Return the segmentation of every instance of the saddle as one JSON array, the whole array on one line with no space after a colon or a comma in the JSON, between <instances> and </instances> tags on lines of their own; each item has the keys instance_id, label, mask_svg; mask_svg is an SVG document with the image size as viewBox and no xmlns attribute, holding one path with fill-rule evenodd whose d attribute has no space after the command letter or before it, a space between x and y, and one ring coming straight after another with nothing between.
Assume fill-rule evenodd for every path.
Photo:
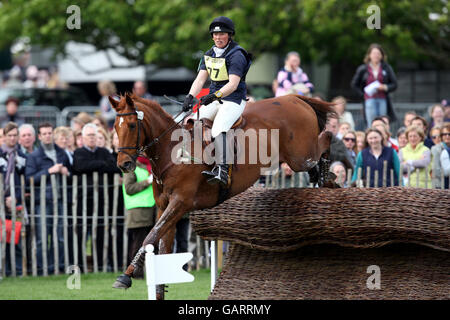
<instances>
[{"instance_id":1,"label":"saddle","mask_svg":"<svg viewBox=\"0 0 450 320\"><path fill-rule=\"evenodd\" d=\"M211 132L213 124L213 121L206 118L203 118L199 120L201 124L202 128L202 148L204 149L211 144L213 140ZM235 136L231 136L227 139L232 139L235 141L229 141L234 147L234 154L233 169L237 168L236 164L237 162L237 155L240 148L238 141ZM190 132L192 138L193 140L194 135L193 133L196 120L191 118L186 121L183 127ZM230 129L243 129L246 124L245 118L241 116L235 122ZM211 159L207 159L213 161L207 161L210 163L215 162Z\"/></svg>"}]
</instances>

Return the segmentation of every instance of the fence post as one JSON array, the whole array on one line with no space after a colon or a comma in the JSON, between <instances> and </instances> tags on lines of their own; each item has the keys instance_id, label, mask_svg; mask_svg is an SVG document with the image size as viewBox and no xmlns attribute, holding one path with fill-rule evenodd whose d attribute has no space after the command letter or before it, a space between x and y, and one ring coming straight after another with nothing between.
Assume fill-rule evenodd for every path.
<instances>
[{"instance_id":1,"label":"fence post","mask_svg":"<svg viewBox=\"0 0 450 320\"><path fill-rule=\"evenodd\" d=\"M127 265L127 261L128 243L128 234L125 222L123 222L123 239L122 258L122 262L123 268ZM124 214L125 212L125 207L123 210Z\"/></svg>"},{"instance_id":2,"label":"fence post","mask_svg":"<svg viewBox=\"0 0 450 320\"><path fill-rule=\"evenodd\" d=\"M114 174L113 198L112 227L112 238L113 244L112 242L113 256L113 268L114 272L118 272L118 266L117 245L117 222L118 200L118 196L119 178L119 174Z\"/></svg>"},{"instance_id":3,"label":"fence post","mask_svg":"<svg viewBox=\"0 0 450 320\"><path fill-rule=\"evenodd\" d=\"M26 276L28 274L27 265L27 246L26 229L26 225L28 225L29 221L28 213L25 198L26 200L25 193L25 179L24 175L21 175L20 178L21 188L22 208L22 221L21 238L22 244L21 242L22 258L22 276Z\"/></svg>"},{"instance_id":4,"label":"fence post","mask_svg":"<svg viewBox=\"0 0 450 320\"><path fill-rule=\"evenodd\" d=\"M360 187L364 186L363 185L362 181L360 184L360 182L362 179L362 167L359 167L357 173L357 185Z\"/></svg>"},{"instance_id":5,"label":"fence post","mask_svg":"<svg viewBox=\"0 0 450 320\"><path fill-rule=\"evenodd\" d=\"M210 268L210 261L209 257L210 251L209 242L208 240L204 240L205 254L205 256L206 268Z\"/></svg>"},{"instance_id":6,"label":"fence post","mask_svg":"<svg viewBox=\"0 0 450 320\"><path fill-rule=\"evenodd\" d=\"M394 185L394 170L392 169L390 169L390 177L391 185L389 186L393 187Z\"/></svg>"},{"instance_id":7,"label":"fence post","mask_svg":"<svg viewBox=\"0 0 450 320\"><path fill-rule=\"evenodd\" d=\"M6 212L5 205L4 201L0 201L0 216L1 228L0 232L1 236L0 251L0 267L1 271L0 275L4 277L6 277L6 244L7 246L6 237ZM4 193L3 176L0 172L0 199L4 199Z\"/></svg>"},{"instance_id":8,"label":"fence post","mask_svg":"<svg viewBox=\"0 0 450 320\"><path fill-rule=\"evenodd\" d=\"M278 173L272 173L271 178L272 178L270 188L274 189L275 188L277 175L276 174Z\"/></svg>"},{"instance_id":9,"label":"fence post","mask_svg":"<svg viewBox=\"0 0 450 320\"><path fill-rule=\"evenodd\" d=\"M81 243L82 247L81 249L82 253L82 261L83 265L84 273L88 273L86 248L87 246L87 174L82 174L82 245Z\"/></svg>"},{"instance_id":10,"label":"fence post","mask_svg":"<svg viewBox=\"0 0 450 320\"><path fill-rule=\"evenodd\" d=\"M68 203L67 190L67 177L66 175L62 175L62 202L63 208L62 206L63 212L63 228L64 250L64 269L66 273L67 273L69 265L69 253L68 232L68 206L67 201Z\"/></svg>"},{"instance_id":11,"label":"fence post","mask_svg":"<svg viewBox=\"0 0 450 320\"><path fill-rule=\"evenodd\" d=\"M281 172L281 188L285 188L286 186L286 175L284 170L281 166L280 168Z\"/></svg>"},{"instance_id":12,"label":"fence post","mask_svg":"<svg viewBox=\"0 0 450 320\"><path fill-rule=\"evenodd\" d=\"M383 172L382 183L382 187L387 187L387 164L388 166L387 160L384 160L383 163Z\"/></svg>"},{"instance_id":13,"label":"fence post","mask_svg":"<svg viewBox=\"0 0 450 320\"><path fill-rule=\"evenodd\" d=\"M408 185L408 187L411 187L411 170L409 165L407 168Z\"/></svg>"},{"instance_id":14,"label":"fence post","mask_svg":"<svg viewBox=\"0 0 450 320\"><path fill-rule=\"evenodd\" d=\"M46 207L46 183L47 175L42 175L40 183L40 210L39 214L40 218L41 238L41 249L43 272L43 276L48 276L48 268L47 249L48 245L47 240Z\"/></svg>"},{"instance_id":15,"label":"fence post","mask_svg":"<svg viewBox=\"0 0 450 320\"><path fill-rule=\"evenodd\" d=\"M30 182L30 221L31 243L31 250L32 270L32 274L33 276L37 276L37 259L36 254L37 256L36 239L36 231L35 218L36 214L35 203L35 189L34 178L30 176L29 184Z\"/></svg>"},{"instance_id":16,"label":"fence post","mask_svg":"<svg viewBox=\"0 0 450 320\"><path fill-rule=\"evenodd\" d=\"M78 228L77 224L78 220L77 216L78 194L78 175L73 175L72 180L72 223L73 245L73 264L77 266L78 266Z\"/></svg>"},{"instance_id":17,"label":"fence post","mask_svg":"<svg viewBox=\"0 0 450 320\"><path fill-rule=\"evenodd\" d=\"M400 167L398 175L399 186L403 186L403 166L404 165L400 164Z\"/></svg>"},{"instance_id":18,"label":"fence post","mask_svg":"<svg viewBox=\"0 0 450 320\"><path fill-rule=\"evenodd\" d=\"M294 172L291 177L291 182L290 187L293 188L295 187L295 172Z\"/></svg>"},{"instance_id":19,"label":"fence post","mask_svg":"<svg viewBox=\"0 0 450 320\"><path fill-rule=\"evenodd\" d=\"M91 235L92 249L93 267L93 271L94 273L98 273L98 261L97 250L101 248L97 248L97 236L98 214L98 201L99 197L98 195L99 189L98 172L94 171L96 172L93 172L93 210L92 231Z\"/></svg>"},{"instance_id":20,"label":"fence post","mask_svg":"<svg viewBox=\"0 0 450 320\"><path fill-rule=\"evenodd\" d=\"M378 187L379 177L379 172L380 171L376 170L374 172L374 187L376 188Z\"/></svg>"},{"instance_id":21,"label":"fence post","mask_svg":"<svg viewBox=\"0 0 450 320\"><path fill-rule=\"evenodd\" d=\"M347 186L349 187L351 186L352 174L352 169L348 168L347 171Z\"/></svg>"},{"instance_id":22,"label":"fence post","mask_svg":"<svg viewBox=\"0 0 450 320\"><path fill-rule=\"evenodd\" d=\"M104 236L103 261L103 272L107 272L108 255L109 241L109 195L108 191L109 189L108 178L108 174L104 172L103 177L103 186L104 208Z\"/></svg>"},{"instance_id":23,"label":"fence post","mask_svg":"<svg viewBox=\"0 0 450 320\"><path fill-rule=\"evenodd\" d=\"M213 291L217 278L217 272L218 268L217 261L217 242L216 240L212 240L211 243L211 292Z\"/></svg>"},{"instance_id":24,"label":"fence post","mask_svg":"<svg viewBox=\"0 0 450 320\"><path fill-rule=\"evenodd\" d=\"M299 188L302 188L304 185L304 172L299 172Z\"/></svg>"},{"instance_id":25,"label":"fence post","mask_svg":"<svg viewBox=\"0 0 450 320\"><path fill-rule=\"evenodd\" d=\"M366 169L366 187L369 188L370 186L370 181L371 169L372 168L368 167Z\"/></svg>"},{"instance_id":26,"label":"fence post","mask_svg":"<svg viewBox=\"0 0 450 320\"><path fill-rule=\"evenodd\" d=\"M56 176L54 174L50 175L53 203L53 230L52 237L54 253L54 274L57 275L59 274L59 254L58 231L58 193L56 183Z\"/></svg>"},{"instance_id":27,"label":"fence post","mask_svg":"<svg viewBox=\"0 0 450 320\"><path fill-rule=\"evenodd\" d=\"M201 251L200 244L201 246L200 236L198 235L196 235L196 269L197 271L200 270L200 263Z\"/></svg>"},{"instance_id":28,"label":"fence post","mask_svg":"<svg viewBox=\"0 0 450 320\"><path fill-rule=\"evenodd\" d=\"M267 170L265 173L266 176L265 181L265 186L263 187L267 188L270 188L270 182L272 175L271 176L271 171Z\"/></svg>"},{"instance_id":29,"label":"fence post","mask_svg":"<svg viewBox=\"0 0 450 320\"><path fill-rule=\"evenodd\" d=\"M16 225L16 217L17 219L16 210L16 202L15 187L14 174L10 174L10 190L11 204L12 228L11 233L10 250L11 272L12 277L16 277L16 261L15 256L16 254L15 239L16 231L15 233Z\"/></svg>"},{"instance_id":30,"label":"fence post","mask_svg":"<svg viewBox=\"0 0 450 320\"><path fill-rule=\"evenodd\" d=\"M416 168L416 188L420 187L419 186L420 171L419 168Z\"/></svg>"}]
</instances>

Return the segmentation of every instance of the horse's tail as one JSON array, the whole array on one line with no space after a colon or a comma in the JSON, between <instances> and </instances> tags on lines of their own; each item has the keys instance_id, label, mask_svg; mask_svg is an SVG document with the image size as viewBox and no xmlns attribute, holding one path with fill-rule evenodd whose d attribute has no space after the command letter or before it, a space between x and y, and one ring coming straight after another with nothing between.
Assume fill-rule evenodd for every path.
<instances>
[{"instance_id":1,"label":"horse's tail","mask_svg":"<svg viewBox=\"0 0 450 320\"><path fill-rule=\"evenodd\" d=\"M334 104L316 99L307 97L302 95L296 95L296 97L302 100L310 105L313 109L316 114L318 122L320 133L324 130L327 120L328 114L336 114L336 112L334 108L333 109Z\"/></svg>"}]
</instances>

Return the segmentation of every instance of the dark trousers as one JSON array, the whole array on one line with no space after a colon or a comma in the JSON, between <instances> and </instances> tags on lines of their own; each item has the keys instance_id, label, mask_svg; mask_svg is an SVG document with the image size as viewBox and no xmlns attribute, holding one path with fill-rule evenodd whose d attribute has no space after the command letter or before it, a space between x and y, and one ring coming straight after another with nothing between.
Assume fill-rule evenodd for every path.
<instances>
[{"instance_id":1,"label":"dark trousers","mask_svg":"<svg viewBox=\"0 0 450 320\"><path fill-rule=\"evenodd\" d=\"M128 257L127 264L129 265L138 251L142 246L142 244L152 227L148 226L149 227L134 228L128 229Z\"/></svg>"},{"instance_id":2,"label":"dark trousers","mask_svg":"<svg viewBox=\"0 0 450 320\"><path fill-rule=\"evenodd\" d=\"M22 275L22 249L21 244L22 240L20 237L17 245L14 245L15 249L15 267L16 275L18 276ZM5 254L6 259L6 263L5 270L6 276L10 276L12 273L11 251L11 245L10 243L6 243Z\"/></svg>"},{"instance_id":3,"label":"dark trousers","mask_svg":"<svg viewBox=\"0 0 450 320\"><path fill-rule=\"evenodd\" d=\"M46 229L47 239L42 239L41 229L41 224L43 212L41 210L41 206L37 204L36 209L37 216L35 217L36 243L37 266L39 275L43 273L43 251L46 250L48 274L52 274L57 267L60 272L64 272L64 244L63 229L62 206L61 202L58 202L57 236L56 240L53 236L53 228L54 224L53 209L53 205L47 202L46 207L46 219L45 223ZM58 250L58 261L54 262L54 248L55 240L57 244Z\"/></svg>"},{"instance_id":4,"label":"dark trousers","mask_svg":"<svg viewBox=\"0 0 450 320\"><path fill-rule=\"evenodd\" d=\"M181 253L188 252L188 244L189 238L188 240L189 230L189 218L182 218L177 222L176 227L175 243L176 249L173 251L176 253ZM183 267L184 270L187 271L188 267L187 263Z\"/></svg>"}]
</instances>

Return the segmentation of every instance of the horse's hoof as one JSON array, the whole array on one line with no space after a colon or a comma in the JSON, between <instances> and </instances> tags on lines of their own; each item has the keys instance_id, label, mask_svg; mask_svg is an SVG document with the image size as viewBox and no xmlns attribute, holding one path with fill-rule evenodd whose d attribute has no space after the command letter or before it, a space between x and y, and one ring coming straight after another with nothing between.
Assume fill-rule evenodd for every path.
<instances>
[{"instance_id":1,"label":"horse's hoof","mask_svg":"<svg viewBox=\"0 0 450 320\"><path fill-rule=\"evenodd\" d=\"M132 283L132 281L130 277L124 274L122 274L117 278L112 287L118 289L127 289L131 287Z\"/></svg>"}]
</instances>

